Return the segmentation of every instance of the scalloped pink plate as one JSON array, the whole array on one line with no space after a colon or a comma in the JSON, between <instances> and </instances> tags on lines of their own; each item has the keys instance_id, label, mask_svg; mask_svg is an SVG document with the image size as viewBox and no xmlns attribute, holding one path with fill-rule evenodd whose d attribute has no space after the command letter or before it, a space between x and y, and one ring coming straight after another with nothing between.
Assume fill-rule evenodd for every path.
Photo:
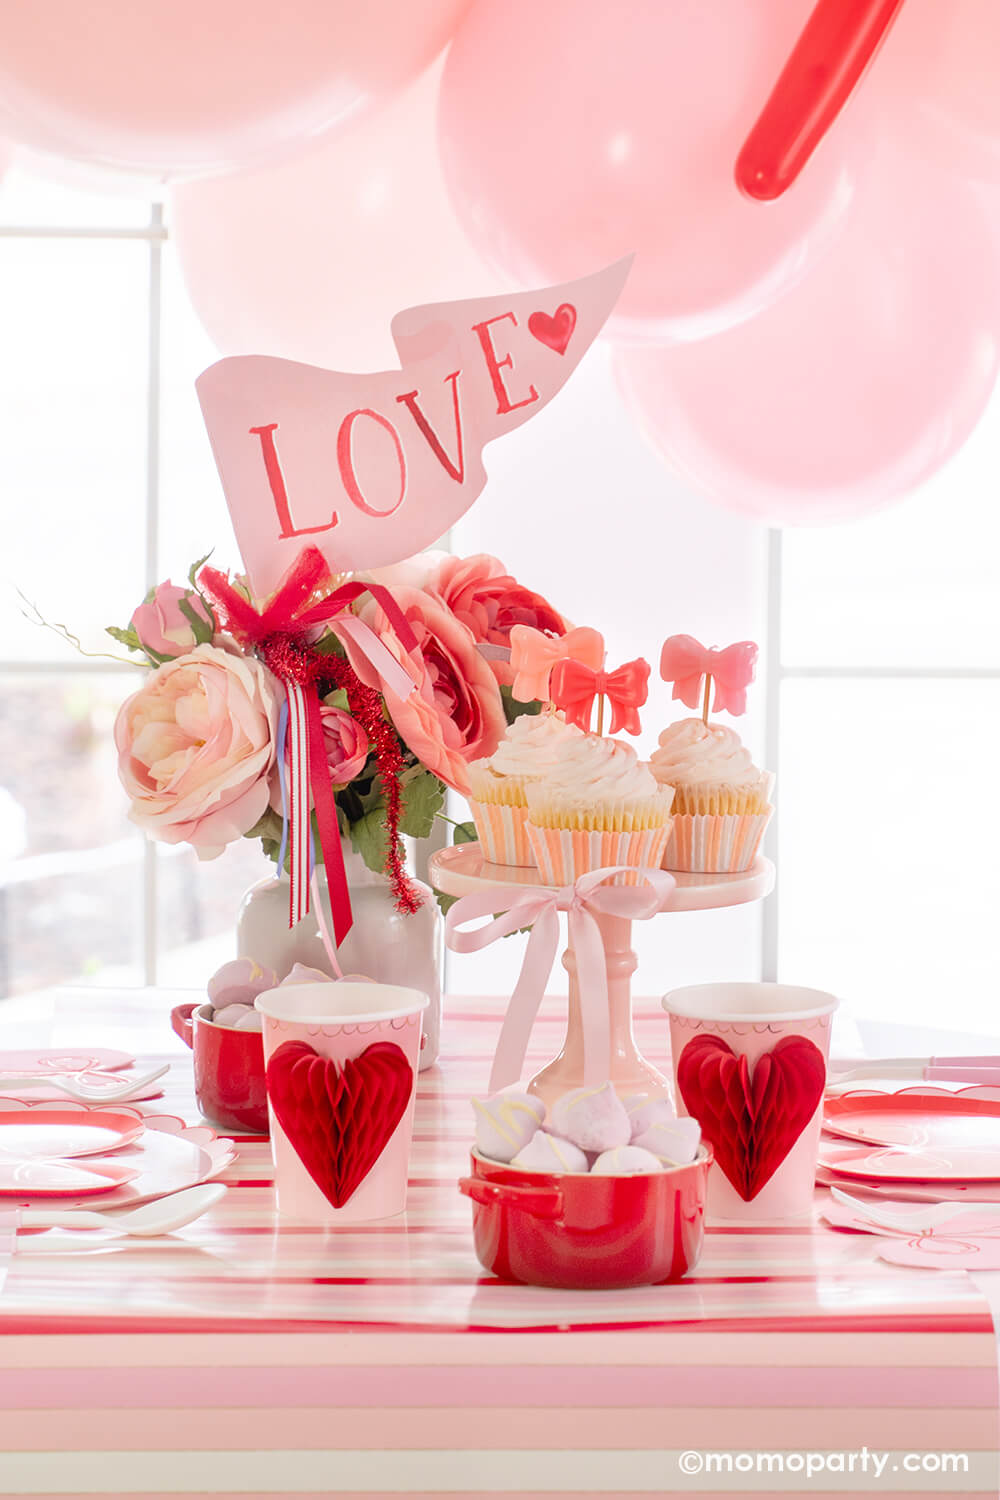
<instances>
[{"instance_id":1,"label":"scalloped pink plate","mask_svg":"<svg viewBox=\"0 0 1000 1500\"><path fill-rule=\"evenodd\" d=\"M118 1162L89 1161L85 1162L34 1159L21 1161L0 1159L0 1196L12 1196L24 1201L47 1197L88 1197L98 1194L108 1194L127 1185L139 1175L137 1169Z\"/></svg>"},{"instance_id":2,"label":"scalloped pink plate","mask_svg":"<svg viewBox=\"0 0 1000 1500\"><path fill-rule=\"evenodd\" d=\"M106 1110L88 1110L85 1117L62 1109L34 1108L0 1111L0 1158L15 1158L21 1161L45 1158L71 1158L103 1154L127 1145L141 1135L145 1127L143 1120L130 1113Z\"/></svg>"},{"instance_id":3,"label":"scalloped pink plate","mask_svg":"<svg viewBox=\"0 0 1000 1500\"><path fill-rule=\"evenodd\" d=\"M130 1208L216 1177L237 1156L233 1142L206 1126L188 1126L179 1117L167 1115L146 1115L128 1106L121 1106L114 1112L133 1117L143 1132L115 1151L114 1159L91 1157L79 1165L83 1170L96 1171L120 1165L127 1170L108 1190L101 1208ZM29 1111L61 1113L70 1118L105 1113L101 1108L67 1101L56 1112L48 1105L28 1106ZM95 1189L87 1183L83 1189L66 1189L64 1207L73 1208L75 1199L89 1196ZM33 1188L18 1194L24 1206L30 1206L36 1197L54 1196L54 1190L39 1193ZM0 1098L0 1115L18 1107Z\"/></svg>"},{"instance_id":4,"label":"scalloped pink plate","mask_svg":"<svg viewBox=\"0 0 1000 1500\"><path fill-rule=\"evenodd\" d=\"M907 1092L887 1095L848 1095L826 1100L824 1107L824 1130L839 1137L864 1144L883 1146L899 1146L935 1152L1000 1150L1000 1101L951 1094Z\"/></svg>"}]
</instances>

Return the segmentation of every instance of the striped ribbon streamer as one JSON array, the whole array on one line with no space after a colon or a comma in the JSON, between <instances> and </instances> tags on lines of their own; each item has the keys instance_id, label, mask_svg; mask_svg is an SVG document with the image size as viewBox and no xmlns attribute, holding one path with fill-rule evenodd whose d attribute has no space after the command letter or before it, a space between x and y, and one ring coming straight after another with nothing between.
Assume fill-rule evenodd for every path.
<instances>
[{"instance_id":1,"label":"striped ribbon streamer","mask_svg":"<svg viewBox=\"0 0 1000 1500\"><path fill-rule=\"evenodd\" d=\"M288 817L291 847L289 926L293 927L310 911L310 818L309 795L309 727L305 692L300 684L290 680L286 684L288 708L288 739L290 754L289 799Z\"/></svg>"}]
</instances>

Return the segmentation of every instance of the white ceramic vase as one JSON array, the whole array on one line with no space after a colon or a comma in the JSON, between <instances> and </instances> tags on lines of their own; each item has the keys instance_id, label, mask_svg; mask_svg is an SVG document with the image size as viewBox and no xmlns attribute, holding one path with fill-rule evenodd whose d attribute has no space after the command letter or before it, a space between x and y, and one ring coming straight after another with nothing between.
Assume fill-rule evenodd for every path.
<instances>
[{"instance_id":1,"label":"white ceramic vase","mask_svg":"<svg viewBox=\"0 0 1000 1500\"><path fill-rule=\"evenodd\" d=\"M424 898L423 906L413 915L398 913L388 877L369 870L359 855L344 845L344 858L354 919L350 932L338 949L338 959L344 975L362 975L381 983L405 986L425 992L431 1000L424 1014L424 1039L419 1066L422 1071L437 1059L440 1044L442 923L432 890L419 880L413 882ZM271 874L250 887L242 899L237 920L237 953L275 970L283 979L297 962L329 973L330 965L312 912L291 930L288 925L289 879L285 872ZM328 891L321 873L319 884L328 930L332 930Z\"/></svg>"}]
</instances>

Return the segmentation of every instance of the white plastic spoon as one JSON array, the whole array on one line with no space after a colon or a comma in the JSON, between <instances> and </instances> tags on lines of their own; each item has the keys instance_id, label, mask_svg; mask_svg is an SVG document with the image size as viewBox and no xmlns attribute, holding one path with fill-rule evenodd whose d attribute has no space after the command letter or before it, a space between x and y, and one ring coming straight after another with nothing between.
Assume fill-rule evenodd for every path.
<instances>
[{"instance_id":1,"label":"white plastic spoon","mask_svg":"<svg viewBox=\"0 0 1000 1500\"><path fill-rule=\"evenodd\" d=\"M59 1075L48 1074L43 1077L36 1075L24 1076L0 1075L0 1091L8 1092L18 1088L37 1088L42 1085L56 1089L78 1102L90 1104L103 1104L123 1103L133 1098L166 1073L170 1067L169 1063L138 1076L131 1076L112 1086L89 1087L64 1081Z\"/></svg>"},{"instance_id":2,"label":"white plastic spoon","mask_svg":"<svg viewBox=\"0 0 1000 1500\"><path fill-rule=\"evenodd\" d=\"M906 1233L918 1233L931 1230L941 1224L960 1217L971 1222L991 1222L1000 1225L1000 1205L946 1202L930 1204L915 1210L885 1210L853 1196L832 1185L830 1190L834 1199L877 1226Z\"/></svg>"},{"instance_id":3,"label":"white plastic spoon","mask_svg":"<svg viewBox=\"0 0 1000 1500\"><path fill-rule=\"evenodd\" d=\"M51 1213L45 1210L19 1210L17 1218L19 1227L30 1228L93 1229L110 1229L119 1234L147 1237L168 1234L198 1218L222 1199L228 1190L224 1184L209 1183L191 1187L124 1213L75 1210Z\"/></svg>"}]
</instances>

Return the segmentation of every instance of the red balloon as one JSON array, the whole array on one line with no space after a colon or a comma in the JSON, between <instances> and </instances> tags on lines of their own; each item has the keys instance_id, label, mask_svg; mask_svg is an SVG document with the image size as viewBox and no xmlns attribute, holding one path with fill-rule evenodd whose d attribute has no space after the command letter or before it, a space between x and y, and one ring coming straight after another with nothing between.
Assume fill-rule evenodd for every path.
<instances>
[{"instance_id":1,"label":"red balloon","mask_svg":"<svg viewBox=\"0 0 1000 1500\"><path fill-rule=\"evenodd\" d=\"M524 286L574 278L634 250L638 256L610 326L623 337L661 341L702 337L743 320L774 300L801 276L844 212L870 146L845 129L825 144L794 190L766 207L750 201L737 188L732 171L739 149L812 10L809 0L527 0L477 0L456 34L444 65L439 120L443 165L457 213L477 249Z\"/></svg>"},{"instance_id":2,"label":"red balloon","mask_svg":"<svg viewBox=\"0 0 1000 1500\"><path fill-rule=\"evenodd\" d=\"M789 189L841 111L878 51L904 0L819 0L766 104L745 143L736 164L736 181L744 193L757 200L773 200Z\"/></svg>"},{"instance_id":3,"label":"red balloon","mask_svg":"<svg viewBox=\"0 0 1000 1500\"><path fill-rule=\"evenodd\" d=\"M930 195L920 171L886 160L847 230L803 282L757 318L712 339L678 348L621 350L616 364L623 391L672 469L708 499L769 524L827 524L856 518L902 497L935 472L965 441L984 410L1000 365L1000 279L996 277L997 245L973 188L957 179L941 178Z\"/></svg>"},{"instance_id":4,"label":"red balloon","mask_svg":"<svg viewBox=\"0 0 1000 1500\"><path fill-rule=\"evenodd\" d=\"M279 156L290 147L340 125L375 98L386 95L420 72L446 43L469 0L427 0L405 5L387 0L157 0L0 0L0 128L14 141L60 157L163 177L223 171Z\"/></svg>"}]
</instances>

